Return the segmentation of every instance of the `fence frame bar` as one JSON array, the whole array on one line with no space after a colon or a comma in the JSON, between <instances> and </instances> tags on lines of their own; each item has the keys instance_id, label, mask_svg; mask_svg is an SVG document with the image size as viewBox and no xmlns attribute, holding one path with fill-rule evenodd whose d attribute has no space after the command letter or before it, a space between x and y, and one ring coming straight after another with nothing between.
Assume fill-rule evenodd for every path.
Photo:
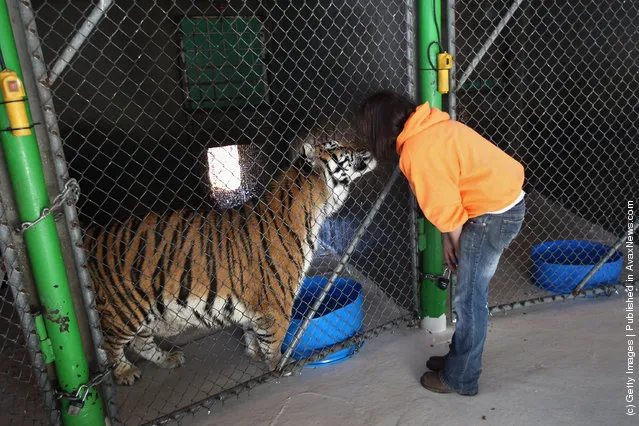
<instances>
[{"instance_id":1,"label":"fence frame bar","mask_svg":"<svg viewBox=\"0 0 639 426\"><path fill-rule=\"evenodd\" d=\"M465 70L457 84L453 86L453 91L461 88L468 78L472 74L479 64L484 55L487 53L508 23L525 0L515 0L499 23L495 28L477 54L476 54L468 68Z\"/></svg>"},{"instance_id":2,"label":"fence frame bar","mask_svg":"<svg viewBox=\"0 0 639 426\"><path fill-rule=\"evenodd\" d=\"M67 410L71 402L69 396L62 398L62 420L67 425L96 425L105 424L101 396L95 387L90 384L90 373L87 359L85 355L61 248L60 241L52 214L44 215L44 209L51 206L48 195L39 148L33 127L30 109L25 96L22 102L26 117L30 125L28 133L20 136L8 131L1 132L2 146L19 217L22 222L32 222L31 226L22 231L41 306L45 325L53 346L57 378L62 391L73 394L86 387L86 402L76 415L71 415ZM13 33L7 2L0 0L0 47L7 69L15 72L19 84L23 85L22 69ZM0 116L2 128L10 128L12 124L7 116ZM36 221L42 214L44 219Z\"/></svg>"},{"instance_id":3,"label":"fence frame bar","mask_svg":"<svg viewBox=\"0 0 639 426\"><path fill-rule=\"evenodd\" d=\"M21 327L26 343L26 347L31 359L33 370L37 377L37 386L43 396L45 408L51 425L61 425L61 415L55 397L55 393L45 365L38 336L35 329L35 323L27 295L25 291L22 272L15 267L18 263L18 255L11 236L11 231L8 224L3 220L0 224L0 251L4 260L8 283L14 298L15 308L19 318ZM5 218L5 207L0 199L0 218Z\"/></svg>"},{"instance_id":4,"label":"fence frame bar","mask_svg":"<svg viewBox=\"0 0 639 426\"><path fill-rule=\"evenodd\" d=\"M50 74L47 80L47 85L52 86L59 76L70 63L75 55L90 36L92 32L113 4L113 0L101 0L93 9L80 28L73 37L53 66Z\"/></svg>"},{"instance_id":5,"label":"fence frame bar","mask_svg":"<svg viewBox=\"0 0 639 426\"><path fill-rule=\"evenodd\" d=\"M49 144L55 168L58 187L61 191L69 177L69 172L64 154L62 141L58 124L58 120L53 101L53 94L48 83L47 69L37 28L35 15L31 3L27 1L6 0L11 6L17 8L21 20L32 69L37 86L39 99L31 99L30 103L35 106L37 104L41 109L46 130L45 134ZM80 284L84 307L89 325L97 367L99 373L106 371L108 361L106 353L102 347L103 338L99 314L95 305L95 299L87 266L87 257L83 245L83 232L80 225L76 206L64 203L64 217L71 242L77 277ZM102 394L107 414L112 423L118 424L118 412L115 400L115 388L112 377L108 375L103 381L101 385Z\"/></svg>"}]
</instances>

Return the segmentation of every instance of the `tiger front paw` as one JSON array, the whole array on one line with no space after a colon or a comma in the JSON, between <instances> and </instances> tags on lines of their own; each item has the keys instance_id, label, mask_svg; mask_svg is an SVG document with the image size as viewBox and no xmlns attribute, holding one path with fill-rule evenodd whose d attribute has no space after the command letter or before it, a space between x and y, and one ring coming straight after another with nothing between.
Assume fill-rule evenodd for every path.
<instances>
[{"instance_id":1,"label":"tiger front paw","mask_svg":"<svg viewBox=\"0 0 639 426\"><path fill-rule=\"evenodd\" d=\"M141 370L131 363L127 361L119 363L115 368L113 372L115 379L116 383L120 385L133 385L135 381L141 377Z\"/></svg>"}]
</instances>

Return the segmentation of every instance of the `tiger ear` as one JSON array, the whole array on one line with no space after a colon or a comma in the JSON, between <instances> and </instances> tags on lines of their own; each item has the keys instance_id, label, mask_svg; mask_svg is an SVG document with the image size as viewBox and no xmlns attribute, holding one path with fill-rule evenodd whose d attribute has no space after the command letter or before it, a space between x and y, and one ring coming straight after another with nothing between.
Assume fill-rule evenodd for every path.
<instances>
[{"instance_id":1,"label":"tiger ear","mask_svg":"<svg viewBox=\"0 0 639 426\"><path fill-rule=\"evenodd\" d=\"M311 163L313 162L316 156L315 148L309 143L303 143L300 150L300 157Z\"/></svg>"}]
</instances>

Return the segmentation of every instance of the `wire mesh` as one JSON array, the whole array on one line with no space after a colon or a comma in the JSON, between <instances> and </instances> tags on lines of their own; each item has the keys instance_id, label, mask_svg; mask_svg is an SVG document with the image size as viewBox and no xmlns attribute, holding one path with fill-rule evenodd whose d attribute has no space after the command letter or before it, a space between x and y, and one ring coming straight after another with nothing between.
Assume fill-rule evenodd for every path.
<instances>
[{"instance_id":1,"label":"wire mesh","mask_svg":"<svg viewBox=\"0 0 639 426\"><path fill-rule=\"evenodd\" d=\"M639 13L638 3L625 1L599 2L584 0L575 2L527 1L462 1L453 2L454 27L455 71L453 79L456 83L456 118L474 128L524 164L526 169L527 215L521 234L506 251L491 285L490 307L505 307L529 300L554 300L554 295L570 293L580 279L628 230L629 212L639 196L636 171L638 167L639 79L638 47ZM625 244L584 289L592 288L595 283L612 284L626 281ZM486 52L475 66L473 62L479 52ZM508 10L515 10L510 20Z\"/></svg>"},{"instance_id":2,"label":"wire mesh","mask_svg":"<svg viewBox=\"0 0 639 426\"><path fill-rule=\"evenodd\" d=\"M0 355L2 362L2 371L0 377L0 386L5 397L2 402L2 424L45 424L47 418L46 413L43 409L42 396L37 387L37 378L33 371L31 361L11 293L7 280L3 279L0 294L1 305L0 314L0 322L2 329Z\"/></svg>"},{"instance_id":3,"label":"wire mesh","mask_svg":"<svg viewBox=\"0 0 639 426\"><path fill-rule=\"evenodd\" d=\"M48 379L47 372L39 346L40 342L35 330L33 314L29 306L28 293L24 290L24 286L20 263L14 246L10 239L10 233L4 208L0 202L0 245L2 249L0 271L0 366L0 387L3 397L0 403L0 423L9 425L39 424L60 424L60 415L53 400L53 389Z\"/></svg>"},{"instance_id":4,"label":"wire mesh","mask_svg":"<svg viewBox=\"0 0 639 426\"><path fill-rule=\"evenodd\" d=\"M391 2L385 10L367 2L222 2L159 1L112 4L51 87L70 175L78 180L83 193L78 205L82 226L89 231L86 242L107 351L126 339L128 364L119 364L114 371L117 380L135 383L116 387L120 421L134 425L183 410L268 376L274 363L252 359L271 354L294 324L278 312L288 312L301 277L309 278L294 299L302 308L322 284L311 277L328 278L392 171L382 165L360 177L372 167L370 158L351 148L329 146L332 139L344 145L356 141L348 124L354 107L370 92L387 87L410 93L414 86L408 59L407 7L404 1ZM404 180L398 181L351 257L317 319L330 324L315 330L292 358L294 362L338 342L329 361L352 355L362 337L412 316L415 297L410 192ZM33 1L43 55L49 70L94 8L93 3ZM322 212L342 204L340 209L325 220ZM317 171L333 176L323 183L314 176ZM300 227L312 230L310 238L295 234ZM341 185L354 179L347 198ZM303 150L302 142L310 142L312 150ZM279 189L269 183L279 178ZM288 217L279 211L289 207Z\"/></svg>"},{"instance_id":5,"label":"wire mesh","mask_svg":"<svg viewBox=\"0 0 639 426\"><path fill-rule=\"evenodd\" d=\"M19 314L14 302L11 289L5 276L0 287L0 325L2 332L0 336L0 357L2 368L0 375L0 387L4 396L1 404L2 408L0 417L3 424L47 424L47 414L43 408L43 397L37 386L38 378L33 370L31 359L18 316Z\"/></svg>"}]
</instances>

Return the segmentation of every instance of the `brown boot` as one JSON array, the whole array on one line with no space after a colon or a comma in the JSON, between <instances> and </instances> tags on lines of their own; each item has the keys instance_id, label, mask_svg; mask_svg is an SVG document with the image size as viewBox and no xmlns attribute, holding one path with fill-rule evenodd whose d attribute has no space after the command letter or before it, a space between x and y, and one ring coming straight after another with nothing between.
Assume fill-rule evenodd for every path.
<instances>
[{"instance_id":1,"label":"brown boot","mask_svg":"<svg viewBox=\"0 0 639 426\"><path fill-rule=\"evenodd\" d=\"M430 371L423 374L420 380L422 386L427 389L434 392L439 393L455 393L456 391L449 388L441 381L439 372ZM477 392L470 394L464 393L459 395L469 396L473 396L477 394Z\"/></svg>"},{"instance_id":2,"label":"brown boot","mask_svg":"<svg viewBox=\"0 0 639 426\"><path fill-rule=\"evenodd\" d=\"M434 392L439 393L453 393L455 390L450 389L444 384L440 381L439 372L434 372L430 371L423 374L420 381L422 386L427 389Z\"/></svg>"},{"instance_id":3,"label":"brown boot","mask_svg":"<svg viewBox=\"0 0 639 426\"><path fill-rule=\"evenodd\" d=\"M446 364L446 360L445 356L433 356L428 359L428 360L426 364L427 368L432 371L438 372L444 370Z\"/></svg>"}]
</instances>

